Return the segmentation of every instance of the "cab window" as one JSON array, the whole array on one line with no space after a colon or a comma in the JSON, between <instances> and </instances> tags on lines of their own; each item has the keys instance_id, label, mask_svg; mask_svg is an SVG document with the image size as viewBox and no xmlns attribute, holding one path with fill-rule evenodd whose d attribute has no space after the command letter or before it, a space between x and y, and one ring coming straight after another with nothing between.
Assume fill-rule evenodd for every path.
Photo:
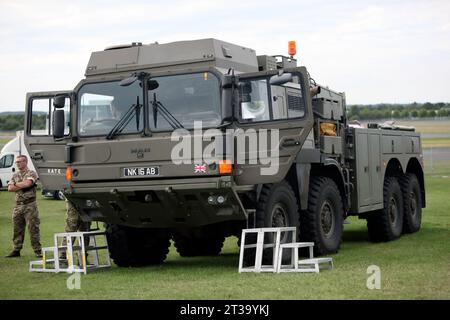
<instances>
[{"instance_id":1,"label":"cab window","mask_svg":"<svg viewBox=\"0 0 450 320\"><path fill-rule=\"evenodd\" d=\"M34 97L31 101L31 121L29 131L30 134L34 136L48 136L53 134L52 128L53 118L53 97ZM67 97L65 100L64 111L65 115L64 134L68 135L70 131L70 99Z\"/></svg>"},{"instance_id":2,"label":"cab window","mask_svg":"<svg viewBox=\"0 0 450 320\"><path fill-rule=\"evenodd\" d=\"M259 122L273 120L277 120L301 118L305 116L306 106L299 76L294 76L292 81L281 85L268 85L268 79L264 78L244 80L239 83L240 105L239 114L241 123L252 122Z\"/></svg>"}]
</instances>

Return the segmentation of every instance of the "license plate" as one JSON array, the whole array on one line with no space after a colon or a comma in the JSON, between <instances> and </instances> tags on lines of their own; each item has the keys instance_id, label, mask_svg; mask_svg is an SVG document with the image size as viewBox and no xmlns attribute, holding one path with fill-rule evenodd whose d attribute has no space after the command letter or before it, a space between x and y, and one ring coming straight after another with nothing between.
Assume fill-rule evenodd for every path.
<instances>
[{"instance_id":1,"label":"license plate","mask_svg":"<svg viewBox=\"0 0 450 320\"><path fill-rule=\"evenodd\" d=\"M155 176L159 175L159 167L155 166L153 167L141 167L123 168L123 176L126 177L144 177Z\"/></svg>"}]
</instances>

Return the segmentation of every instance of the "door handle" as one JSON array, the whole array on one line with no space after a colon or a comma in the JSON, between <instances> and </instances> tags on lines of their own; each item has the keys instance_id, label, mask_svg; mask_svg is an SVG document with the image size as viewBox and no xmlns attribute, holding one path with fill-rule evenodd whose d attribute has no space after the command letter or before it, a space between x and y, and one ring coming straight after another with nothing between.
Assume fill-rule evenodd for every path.
<instances>
[{"instance_id":1,"label":"door handle","mask_svg":"<svg viewBox=\"0 0 450 320\"><path fill-rule=\"evenodd\" d=\"M13 166L12 171L13 172L15 172L15 168Z\"/></svg>"},{"instance_id":2,"label":"door handle","mask_svg":"<svg viewBox=\"0 0 450 320\"><path fill-rule=\"evenodd\" d=\"M33 160L43 160L43 156L41 152L34 152L36 153L32 153L34 154L30 156Z\"/></svg>"},{"instance_id":3,"label":"door handle","mask_svg":"<svg viewBox=\"0 0 450 320\"><path fill-rule=\"evenodd\" d=\"M284 141L283 140L282 146L285 147L291 147L298 146L300 145L300 141L292 139L288 139Z\"/></svg>"}]
</instances>

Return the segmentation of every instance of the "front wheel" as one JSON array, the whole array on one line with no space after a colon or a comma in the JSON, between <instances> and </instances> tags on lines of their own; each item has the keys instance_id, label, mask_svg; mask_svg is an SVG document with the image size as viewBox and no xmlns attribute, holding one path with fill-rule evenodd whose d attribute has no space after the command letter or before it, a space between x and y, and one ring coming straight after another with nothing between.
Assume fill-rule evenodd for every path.
<instances>
[{"instance_id":1,"label":"front wheel","mask_svg":"<svg viewBox=\"0 0 450 320\"><path fill-rule=\"evenodd\" d=\"M106 228L106 235L111 259L113 259L114 263L120 267L131 267L161 264L165 259L169 250L171 234L167 230L163 229L135 228L113 224L108 224Z\"/></svg>"},{"instance_id":2,"label":"front wheel","mask_svg":"<svg viewBox=\"0 0 450 320\"><path fill-rule=\"evenodd\" d=\"M215 228L206 226L198 230L176 231L173 235L174 244L179 254L183 257L206 256L216 256L220 254L225 238L221 232Z\"/></svg>"},{"instance_id":3,"label":"front wheel","mask_svg":"<svg viewBox=\"0 0 450 320\"><path fill-rule=\"evenodd\" d=\"M277 184L270 184L264 185L261 191L256 210L256 228L273 227L289 227L298 226L299 220L299 213L297 201L295 194L291 186L285 180ZM245 265L253 265L255 261L256 249L246 249L245 257ZM273 258L273 249L268 248L263 251L263 263L270 264ZM282 243L296 241L296 239L290 239L291 233L283 232L280 241ZM256 234L250 234L246 240L246 245L256 243ZM274 235L271 232L266 235L265 243L275 243ZM286 251L286 255L283 255L283 262L288 261L289 257Z\"/></svg>"},{"instance_id":4,"label":"front wheel","mask_svg":"<svg viewBox=\"0 0 450 320\"><path fill-rule=\"evenodd\" d=\"M310 242L314 242L314 251L315 255L323 255L338 252L342 240L343 228L343 221L344 211L340 192L336 184L332 179L325 177L313 177L310 184L308 203L308 209L300 213L300 237L301 241Z\"/></svg>"}]
</instances>

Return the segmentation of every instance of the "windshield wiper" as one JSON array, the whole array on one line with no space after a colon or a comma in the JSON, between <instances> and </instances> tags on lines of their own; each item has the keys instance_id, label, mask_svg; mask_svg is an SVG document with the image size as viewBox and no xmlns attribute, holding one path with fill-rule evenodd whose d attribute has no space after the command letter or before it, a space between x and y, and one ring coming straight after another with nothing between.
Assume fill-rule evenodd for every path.
<instances>
[{"instance_id":1,"label":"windshield wiper","mask_svg":"<svg viewBox=\"0 0 450 320\"><path fill-rule=\"evenodd\" d=\"M173 128L174 129L185 128L161 102L156 99L156 93L154 93L154 97L152 102L154 123L155 129L157 126L157 119L158 111L161 111L160 112L163 117Z\"/></svg>"},{"instance_id":2,"label":"windshield wiper","mask_svg":"<svg viewBox=\"0 0 450 320\"><path fill-rule=\"evenodd\" d=\"M111 130L106 137L106 139L110 140L111 139L116 135L120 133L121 133L131 120L133 116L133 112L135 112L137 129L138 130L139 125L140 109L142 106L139 102L139 96L137 96L137 99L136 104L131 105L129 109L127 111L119 120L116 124Z\"/></svg>"},{"instance_id":3,"label":"windshield wiper","mask_svg":"<svg viewBox=\"0 0 450 320\"><path fill-rule=\"evenodd\" d=\"M231 125L233 123L224 119L217 127L216 125L216 129L222 129L227 127Z\"/></svg>"}]
</instances>

